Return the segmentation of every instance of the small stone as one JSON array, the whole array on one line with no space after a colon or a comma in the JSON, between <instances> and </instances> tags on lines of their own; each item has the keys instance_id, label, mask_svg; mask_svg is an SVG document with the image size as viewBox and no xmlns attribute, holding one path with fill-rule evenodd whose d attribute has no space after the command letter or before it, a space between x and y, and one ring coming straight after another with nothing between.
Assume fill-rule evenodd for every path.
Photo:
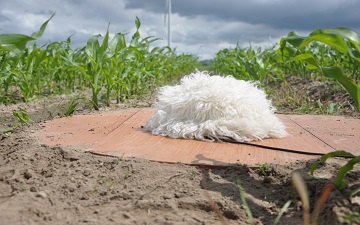
<instances>
[{"instance_id":1,"label":"small stone","mask_svg":"<svg viewBox=\"0 0 360 225\"><path fill-rule=\"evenodd\" d=\"M80 200L89 200L89 197L84 195L85 196L82 196L81 195Z\"/></svg>"},{"instance_id":2,"label":"small stone","mask_svg":"<svg viewBox=\"0 0 360 225\"><path fill-rule=\"evenodd\" d=\"M162 198L167 199L172 199L172 195L168 194L166 194L162 196L164 197Z\"/></svg>"},{"instance_id":3,"label":"small stone","mask_svg":"<svg viewBox=\"0 0 360 225\"><path fill-rule=\"evenodd\" d=\"M123 200L128 200L133 198L131 194L125 191L120 192L119 194Z\"/></svg>"},{"instance_id":4,"label":"small stone","mask_svg":"<svg viewBox=\"0 0 360 225\"><path fill-rule=\"evenodd\" d=\"M35 187L30 187L30 192L37 192L37 188Z\"/></svg>"},{"instance_id":5,"label":"small stone","mask_svg":"<svg viewBox=\"0 0 360 225\"><path fill-rule=\"evenodd\" d=\"M123 218L126 219L132 219L132 216L128 213L123 213Z\"/></svg>"},{"instance_id":6,"label":"small stone","mask_svg":"<svg viewBox=\"0 0 360 225\"><path fill-rule=\"evenodd\" d=\"M264 183L272 183L273 181L272 177L266 176L268 177L264 177L263 182Z\"/></svg>"},{"instance_id":7,"label":"small stone","mask_svg":"<svg viewBox=\"0 0 360 225\"><path fill-rule=\"evenodd\" d=\"M37 197L46 198L47 196L47 195L44 191L40 191L36 193L35 197Z\"/></svg>"},{"instance_id":8,"label":"small stone","mask_svg":"<svg viewBox=\"0 0 360 225\"><path fill-rule=\"evenodd\" d=\"M91 174L91 170L87 169L85 170L84 170L82 174L87 177L88 176Z\"/></svg>"},{"instance_id":9,"label":"small stone","mask_svg":"<svg viewBox=\"0 0 360 225\"><path fill-rule=\"evenodd\" d=\"M152 203L148 200L147 200L141 199L143 200L139 200L137 203L137 205L140 209L144 209L149 208L149 207L151 204Z\"/></svg>"},{"instance_id":10,"label":"small stone","mask_svg":"<svg viewBox=\"0 0 360 225\"><path fill-rule=\"evenodd\" d=\"M183 193L178 193L178 192L174 194L175 198L181 198L187 196Z\"/></svg>"},{"instance_id":11,"label":"small stone","mask_svg":"<svg viewBox=\"0 0 360 225\"><path fill-rule=\"evenodd\" d=\"M25 171L24 174L24 178L26 179L30 179L33 175L33 171L29 169Z\"/></svg>"}]
</instances>

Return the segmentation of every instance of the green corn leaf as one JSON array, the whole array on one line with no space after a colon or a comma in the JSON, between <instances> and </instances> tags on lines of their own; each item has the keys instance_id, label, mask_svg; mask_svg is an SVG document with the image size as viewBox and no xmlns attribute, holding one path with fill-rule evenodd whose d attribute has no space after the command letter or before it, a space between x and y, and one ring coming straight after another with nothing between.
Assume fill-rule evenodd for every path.
<instances>
[{"instance_id":1,"label":"green corn leaf","mask_svg":"<svg viewBox=\"0 0 360 225\"><path fill-rule=\"evenodd\" d=\"M137 16L135 21L136 29L138 30L140 28L141 24L140 20Z\"/></svg>"},{"instance_id":2,"label":"green corn leaf","mask_svg":"<svg viewBox=\"0 0 360 225\"><path fill-rule=\"evenodd\" d=\"M6 50L14 50L25 49L26 45L26 43L30 41L35 40L34 38L25 35L19 34L0 34L0 45L1 49Z\"/></svg>"},{"instance_id":3,"label":"green corn leaf","mask_svg":"<svg viewBox=\"0 0 360 225\"><path fill-rule=\"evenodd\" d=\"M42 25L39 31L34 32L31 36L32 38L37 39L41 38L50 20L54 17L55 13L55 11L50 18L42 24Z\"/></svg>"},{"instance_id":4,"label":"green corn leaf","mask_svg":"<svg viewBox=\"0 0 360 225\"><path fill-rule=\"evenodd\" d=\"M352 55L360 62L359 54L360 50L360 37L353 31L347 28L336 28L332 29L324 30L327 32L334 32L339 34L347 40L356 48L356 52L352 52Z\"/></svg>"},{"instance_id":5,"label":"green corn leaf","mask_svg":"<svg viewBox=\"0 0 360 225\"><path fill-rule=\"evenodd\" d=\"M311 35L303 41L303 43L297 48L302 49L304 48L312 42L315 41L321 42L330 46L345 54L349 54L349 52L350 52L347 44L343 37L341 35L332 33L323 33L323 31L319 30L316 33Z\"/></svg>"},{"instance_id":6,"label":"green corn leaf","mask_svg":"<svg viewBox=\"0 0 360 225\"><path fill-rule=\"evenodd\" d=\"M313 56L312 54L308 53L303 53L305 54L301 54L297 55L290 60L289 62L296 61L303 61L307 62L307 67L310 69L318 69L320 66L317 61Z\"/></svg>"},{"instance_id":7,"label":"green corn leaf","mask_svg":"<svg viewBox=\"0 0 360 225\"><path fill-rule=\"evenodd\" d=\"M340 28L328 29L324 31L330 33L334 32L338 33L345 38L351 40L356 43L360 45L360 37L353 31L347 28L341 27Z\"/></svg>"},{"instance_id":8,"label":"green corn leaf","mask_svg":"<svg viewBox=\"0 0 360 225\"><path fill-rule=\"evenodd\" d=\"M111 54L115 54L122 50L126 47L125 36L124 34L118 33L117 34L116 33L111 41L109 48L109 50Z\"/></svg>"},{"instance_id":9,"label":"green corn leaf","mask_svg":"<svg viewBox=\"0 0 360 225\"><path fill-rule=\"evenodd\" d=\"M142 54L136 47L130 46L127 48L136 54L136 57L139 61L142 57Z\"/></svg>"},{"instance_id":10,"label":"green corn leaf","mask_svg":"<svg viewBox=\"0 0 360 225\"><path fill-rule=\"evenodd\" d=\"M297 48L306 40L306 37L301 36L297 33L293 31L294 32L289 32L287 38L284 39L285 41L289 43L293 46ZM281 47L285 47L283 42Z\"/></svg>"},{"instance_id":11,"label":"green corn leaf","mask_svg":"<svg viewBox=\"0 0 360 225\"><path fill-rule=\"evenodd\" d=\"M9 50L7 51L16 50L21 50L25 49L26 45L27 42L39 39L43 34L49 21L52 19L55 14L54 12L51 17L45 22L42 25L39 31L35 32L30 36L25 35L21 34L0 34L0 50Z\"/></svg>"},{"instance_id":12,"label":"green corn leaf","mask_svg":"<svg viewBox=\"0 0 360 225\"><path fill-rule=\"evenodd\" d=\"M338 67L323 67L322 70L323 74L327 77L335 79L346 89L353 99L360 110L360 85L359 85L345 76L343 73L342 69Z\"/></svg>"},{"instance_id":13,"label":"green corn leaf","mask_svg":"<svg viewBox=\"0 0 360 225\"><path fill-rule=\"evenodd\" d=\"M343 156L351 158L355 157L354 155L348 152L340 150L332 152L331 152L324 155L320 158L320 160L311 165L310 170L310 174L313 175L315 169L321 164L325 163L327 159L334 157L343 157Z\"/></svg>"},{"instance_id":14,"label":"green corn leaf","mask_svg":"<svg viewBox=\"0 0 360 225\"><path fill-rule=\"evenodd\" d=\"M100 61L104 58L106 50L107 50L109 41L109 28L110 24L109 24L105 35L103 40L102 44L97 52L97 57L98 61Z\"/></svg>"},{"instance_id":15,"label":"green corn leaf","mask_svg":"<svg viewBox=\"0 0 360 225\"><path fill-rule=\"evenodd\" d=\"M354 165L358 163L360 163L360 156L358 156L351 159L351 160L340 169L338 173L335 181L335 185L338 189L342 190L346 187L346 183L344 181L344 177L346 174L348 172L353 169Z\"/></svg>"},{"instance_id":16,"label":"green corn leaf","mask_svg":"<svg viewBox=\"0 0 360 225\"><path fill-rule=\"evenodd\" d=\"M90 38L88 39L86 48L85 49L86 54L91 58L96 59L97 52L100 47L99 45L98 38L102 36L99 33L98 35L94 35Z\"/></svg>"},{"instance_id":17,"label":"green corn leaf","mask_svg":"<svg viewBox=\"0 0 360 225\"><path fill-rule=\"evenodd\" d=\"M133 35L132 37L133 41L135 39L141 38L140 37L139 29L141 25L140 21L138 17L136 17L135 23L136 27L136 31Z\"/></svg>"}]
</instances>

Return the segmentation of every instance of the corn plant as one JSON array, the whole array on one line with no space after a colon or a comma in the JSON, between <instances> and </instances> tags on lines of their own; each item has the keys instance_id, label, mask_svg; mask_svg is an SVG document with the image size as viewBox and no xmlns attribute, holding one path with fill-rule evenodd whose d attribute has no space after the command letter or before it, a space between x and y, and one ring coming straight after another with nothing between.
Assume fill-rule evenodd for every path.
<instances>
[{"instance_id":1,"label":"corn plant","mask_svg":"<svg viewBox=\"0 0 360 225\"><path fill-rule=\"evenodd\" d=\"M300 175L299 173L295 172L292 176L292 182L294 187L297 191L300 197L302 203L303 213L303 224L306 225L317 225L318 218L320 214L322 208L329 196L334 186L332 183L328 184L323 190L320 196L316 201L314 209L312 213L310 213L310 203L308 190L304 181Z\"/></svg>"},{"instance_id":2,"label":"corn plant","mask_svg":"<svg viewBox=\"0 0 360 225\"><path fill-rule=\"evenodd\" d=\"M9 51L13 50L17 51L25 49L26 45L29 41L33 41L38 39L41 38L47 26L48 22L52 19L55 14L54 12L51 17L46 21L43 23L39 30L35 32L30 36L25 35L21 34L0 34L0 52L3 51Z\"/></svg>"},{"instance_id":3,"label":"corn plant","mask_svg":"<svg viewBox=\"0 0 360 225\"><path fill-rule=\"evenodd\" d=\"M71 49L71 36L64 41L51 42L39 47L35 42L26 45L26 41L34 41L41 36L51 18L42 25L39 31L30 36L22 35L0 35L0 69L2 73L0 77L0 103L8 104L19 99L20 95L23 101L28 102L34 98L45 95L69 93L90 88L92 95L90 101L95 109L100 109L100 95L108 106L113 98L118 102L133 98L138 98L145 94L151 94L157 86L162 85L185 73L192 72L197 65L197 58L191 55L177 55L174 50L168 47L156 47L152 49L150 45L160 39L152 37L141 37L140 32L141 21L137 18L135 19L136 31L129 42L126 41L126 34L118 33L111 40L109 39L109 25L104 36L97 34L88 39L86 46L75 49Z\"/></svg>"},{"instance_id":4,"label":"corn plant","mask_svg":"<svg viewBox=\"0 0 360 225\"><path fill-rule=\"evenodd\" d=\"M7 102L11 101L6 97L9 93L8 92L14 81L18 85L22 92L25 103L32 94L32 88L30 80L32 79L31 72L36 69L44 58L44 53L39 53L39 49L33 45L24 52L22 52L26 47L27 42L39 39L43 34L49 21L50 21L55 14L55 12L47 21L43 23L39 30L35 32L30 36L25 35L21 34L0 34L0 68L2 72L2 76L0 78L0 82L3 86L4 94L1 100ZM13 64L13 67L9 66Z\"/></svg>"},{"instance_id":5,"label":"corn plant","mask_svg":"<svg viewBox=\"0 0 360 225\"><path fill-rule=\"evenodd\" d=\"M92 92L92 96L91 101L94 107L94 109L99 110L98 97L99 93L102 88L101 84L99 83L102 74L103 64L104 59L105 61L106 54L105 54L108 46L109 30L107 29L105 36L101 45L99 43L98 39L102 35L95 35L90 38L87 43L85 50L87 56L86 67L78 65L78 68L86 77L91 87Z\"/></svg>"},{"instance_id":6,"label":"corn plant","mask_svg":"<svg viewBox=\"0 0 360 225\"><path fill-rule=\"evenodd\" d=\"M13 116L17 119L20 124L24 124L29 125L34 123L34 122L30 117L26 111L22 108L21 108L17 111L13 111Z\"/></svg>"},{"instance_id":7,"label":"corn plant","mask_svg":"<svg viewBox=\"0 0 360 225\"><path fill-rule=\"evenodd\" d=\"M279 68L277 60L277 54L275 50L276 46L272 48L267 49L263 51L262 49L250 46L249 48L242 48L241 46L237 45L235 49L224 49L219 51L214 59L213 66L215 68L215 72L218 73L233 75L235 78L247 80L264 82L265 78L273 74L277 73L277 78L281 78L281 72L282 72Z\"/></svg>"},{"instance_id":8,"label":"corn plant","mask_svg":"<svg viewBox=\"0 0 360 225\"><path fill-rule=\"evenodd\" d=\"M328 153L321 157L319 161L314 163L311 167L310 169L310 173L312 176L314 172L317 167L321 164L325 163L327 159L331 158L332 157L338 157L338 156L350 158L350 159L345 165L341 167L338 173L334 182L335 187L341 190L345 189L347 185L345 181L344 180L345 175L350 171L352 170L355 164L360 163L360 156L355 156L352 154L345 151L334 151L336 152L332 152Z\"/></svg>"},{"instance_id":9,"label":"corn plant","mask_svg":"<svg viewBox=\"0 0 360 225\"><path fill-rule=\"evenodd\" d=\"M360 110L360 86L345 74L342 65L326 64L320 58L316 57L316 52L309 51L306 47L310 46L311 43L318 42L331 47L336 53L336 55L344 56L351 60L351 64L353 64L353 74L356 74L356 68L359 68L360 60L360 38L356 33L349 29L345 28L337 28L333 29L321 30L320 29L313 31L310 35L306 37L298 35L296 32L290 32L286 38L282 38L280 42L280 48L279 50L281 57L283 63L291 63L296 61L300 62L310 70L317 70L326 77L337 80L347 91L351 96Z\"/></svg>"}]
</instances>

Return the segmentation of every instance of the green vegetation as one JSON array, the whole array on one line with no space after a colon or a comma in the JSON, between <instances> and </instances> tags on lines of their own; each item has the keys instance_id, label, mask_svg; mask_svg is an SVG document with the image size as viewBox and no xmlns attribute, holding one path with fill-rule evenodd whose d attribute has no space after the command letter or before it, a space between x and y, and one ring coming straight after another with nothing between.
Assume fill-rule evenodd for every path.
<instances>
[{"instance_id":1,"label":"green vegetation","mask_svg":"<svg viewBox=\"0 0 360 225\"><path fill-rule=\"evenodd\" d=\"M325 202L329 196L333 188L333 184L331 183L325 187L319 198L318 198L314 209L312 213L310 215L310 203L308 190L304 181L300 175L299 173L295 172L292 177L292 182L300 197L302 203L303 213L303 224L306 225L315 225L319 224L317 223L321 209Z\"/></svg>"},{"instance_id":2,"label":"green vegetation","mask_svg":"<svg viewBox=\"0 0 360 225\"><path fill-rule=\"evenodd\" d=\"M41 26L40 30L29 36L18 34L0 34L0 68L1 72L0 83L0 103L9 104L20 100L27 102L36 97L47 95L69 93L80 90L91 89L92 97L89 99L94 109L99 109L100 105L99 98L104 99L103 104L109 105L112 99L118 102L134 97L140 97L146 94L152 93L157 86L166 84L181 75L193 71L198 64L196 56L182 54L177 56L174 50L168 47L156 47L150 50L150 44L159 39L151 37L141 37L139 30L141 24L139 18L135 20L136 30L128 43L126 39L126 34L116 33L110 41L109 26L103 38L100 34L90 37L85 47L75 49L71 49L71 36L66 41L49 43L43 46L39 46L35 43L25 44L41 37L51 17ZM75 101L69 108L69 115L76 105Z\"/></svg>"},{"instance_id":3,"label":"green vegetation","mask_svg":"<svg viewBox=\"0 0 360 225\"><path fill-rule=\"evenodd\" d=\"M264 163L266 164L261 164L257 165L259 166L259 174L263 176L268 176L273 172L270 168L268 164Z\"/></svg>"},{"instance_id":4,"label":"green vegetation","mask_svg":"<svg viewBox=\"0 0 360 225\"><path fill-rule=\"evenodd\" d=\"M235 78L247 80L264 82L267 77L271 77L277 79L284 80L281 64L278 61L278 55L276 49L276 45L272 48L267 49L263 51L261 48L257 47L242 48L239 44L235 49L224 49L219 51L213 61L212 67L215 73L230 75L233 75Z\"/></svg>"},{"instance_id":5,"label":"green vegetation","mask_svg":"<svg viewBox=\"0 0 360 225\"><path fill-rule=\"evenodd\" d=\"M355 164L360 163L360 156L355 156L352 154L345 151L334 151L336 152L331 152L324 155L320 158L320 161L316 162L311 166L310 171L310 173L312 176L315 170L320 164L325 164L326 160L332 157L339 157L339 156L343 157L352 158L345 165L341 167L338 173L334 182L335 187L341 190L345 189L347 185L345 181L344 180L345 174L352 170Z\"/></svg>"},{"instance_id":6,"label":"green vegetation","mask_svg":"<svg viewBox=\"0 0 360 225\"><path fill-rule=\"evenodd\" d=\"M324 30L316 30L307 36L301 36L294 32L290 32L287 37L281 39L279 44L264 50L258 47L252 47L244 48L238 45L233 49L221 49L212 61L204 62L202 66L193 55L181 54L176 54L174 49L167 47L150 47L158 38L151 37L141 37L140 32L141 23L139 19L135 20L136 32L127 40L127 34L119 33L111 36L108 26L103 36L99 34L90 37L84 47L71 49L71 36L65 41L47 43L42 46L38 46L35 41L41 38L54 13L38 30L29 36L21 34L0 34L0 103L7 104L21 101L26 102L43 96L73 93L78 91L91 90L91 97L87 98L95 110L104 105L109 106L113 101L118 103L131 98L140 98L145 95L152 94L156 87L166 84L185 74L193 71L197 68L210 70L215 73L227 75L232 75L236 78L260 82L272 97L281 99L283 105L288 105L290 110L302 112L317 112L332 114L340 110L342 106L339 102L323 104L321 99L311 100L295 87L288 87L286 78L288 75L314 80L331 78L340 83L351 96L356 106L351 106L353 110L360 109L360 87L358 83L360 79L360 37L354 32L346 28L340 28ZM288 88L282 92L274 93L274 89L268 85L275 82L278 86L283 83ZM69 108L68 115L74 111L77 105L82 98L73 101ZM340 91L339 86L335 91Z\"/></svg>"},{"instance_id":7,"label":"green vegetation","mask_svg":"<svg viewBox=\"0 0 360 225\"><path fill-rule=\"evenodd\" d=\"M282 81L286 83L285 77L289 75L313 80L330 78L339 82L351 96L355 103L358 109L360 109L360 87L358 82L360 81L360 38L356 33L349 29L345 28L335 28L337 29L320 30L316 30L306 37L298 35L296 32L290 32L287 37L280 40L279 44L264 50L258 47L243 48L239 45L232 49L224 49L219 51L213 61L213 65L209 66L215 73L226 74L232 75L236 78L254 81L259 81L266 89L267 84L274 81ZM339 107L336 103L324 107L320 101L312 106L305 104L313 110L319 109L331 114L336 111ZM284 93L283 98L287 98L289 102L301 99L289 99L298 94ZM310 109L303 109L307 112Z\"/></svg>"},{"instance_id":8,"label":"green vegetation","mask_svg":"<svg viewBox=\"0 0 360 225\"><path fill-rule=\"evenodd\" d=\"M48 43L39 47L34 41L40 39L53 15L35 32L29 36L21 34L0 34L0 104L16 103L20 101L27 102L42 96L65 94L80 91L91 90L91 97L87 99L80 97L70 102L65 114L67 116L73 114L80 101L88 100L96 111L103 105L109 106L113 101L118 103L131 98L138 98L153 93L156 87L164 85L193 70L200 65L195 56L183 54L177 55L174 50L168 47L149 47L159 39L152 37L141 37L140 32L141 23L139 19L135 20L136 31L127 42L127 34L117 33L111 37L108 25L104 36L98 34L89 38L85 47L71 49L71 37L64 41ZM352 98L358 109L360 109L360 36L345 27L325 30L316 30L307 36L301 36L294 32L290 32L287 37L280 40L279 44L264 50L258 47L244 48L238 45L233 49L224 49L219 51L211 63L207 62L204 67L217 74L232 75L236 78L258 82L268 90L267 85L278 82L287 85L286 76L294 76L313 80L330 78L342 85ZM348 172L352 170L355 164L360 163L360 157L341 151L326 154L311 167L311 175L318 165L325 162L329 157L346 156L351 158L339 171L334 181L327 185L319 198L311 215L308 193L303 180L298 174L294 174L292 182L300 195L304 212L304 224L316 224L320 210L333 188L341 190L347 188L344 178ZM335 113L341 107L340 103L331 103L325 106L319 99L312 103L301 91L291 88L278 94L291 108L303 112L311 112L317 110L331 114ZM20 107L20 111L14 111L13 115L21 125L34 123L25 110ZM239 192L250 223L254 225L254 219L245 198L245 193L239 182ZM100 177L98 183L110 191L116 184L111 180L106 180ZM273 172L266 163L259 166L259 173L264 176L269 176ZM345 219L351 222L359 222L359 213L350 213ZM278 224L281 217L292 202L288 200L274 222ZM15 127L0 130L0 134L14 131ZM130 171L124 175L124 181L133 175ZM360 189L356 189L352 195L358 194ZM99 189L95 186L94 191Z\"/></svg>"},{"instance_id":9,"label":"green vegetation","mask_svg":"<svg viewBox=\"0 0 360 225\"><path fill-rule=\"evenodd\" d=\"M281 61L285 64L290 64L293 62L300 62L300 66L314 72L314 70L328 78L336 79L348 92L352 97L359 109L360 109L360 85L355 82L360 79L360 37L354 32L346 28L334 28L336 29L321 30L319 29L314 31L307 37L300 36L294 32L290 32L287 38L282 38L280 42ZM349 77L344 74L350 74Z\"/></svg>"}]
</instances>

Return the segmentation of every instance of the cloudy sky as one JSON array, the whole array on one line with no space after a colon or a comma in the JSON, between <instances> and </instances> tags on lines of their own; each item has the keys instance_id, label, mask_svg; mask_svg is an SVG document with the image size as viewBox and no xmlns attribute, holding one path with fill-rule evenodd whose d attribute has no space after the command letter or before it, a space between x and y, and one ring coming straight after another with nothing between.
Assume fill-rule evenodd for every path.
<instances>
[{"instance_id":1,"label":"cloudy sky","mask_svg":"<svg viewBox=\"0 0 360 225\"><path fill-rule=\"evenodd\" d=\"M171 26L172 30L172 47L177 47L177 52L194 54L203 59L212 58L220 49L233 47L238 43L245 47L251 44L266 47L270 46L291 31L306 35L311 31L318 28L348 27L360 34L360 0L354 0L204 0L172 0ZM93 34L104 34L109 22L111 33L129 33L128 38L130 38L135 29L134 20L137 15L142 23L140 31L142 36L154 36L164 39L155 43L162 46L167 45L167 28L164 24L164 17L166 10L166 0L10 0L0 0L0 33L20 33L29 35L33 32L38 30L42 23L48 19L52 13L56 12L55 16L51 21L41 41L64 41L72 34L73 48L85 46L87 41Z\"/></svg>"}]
</instances>

